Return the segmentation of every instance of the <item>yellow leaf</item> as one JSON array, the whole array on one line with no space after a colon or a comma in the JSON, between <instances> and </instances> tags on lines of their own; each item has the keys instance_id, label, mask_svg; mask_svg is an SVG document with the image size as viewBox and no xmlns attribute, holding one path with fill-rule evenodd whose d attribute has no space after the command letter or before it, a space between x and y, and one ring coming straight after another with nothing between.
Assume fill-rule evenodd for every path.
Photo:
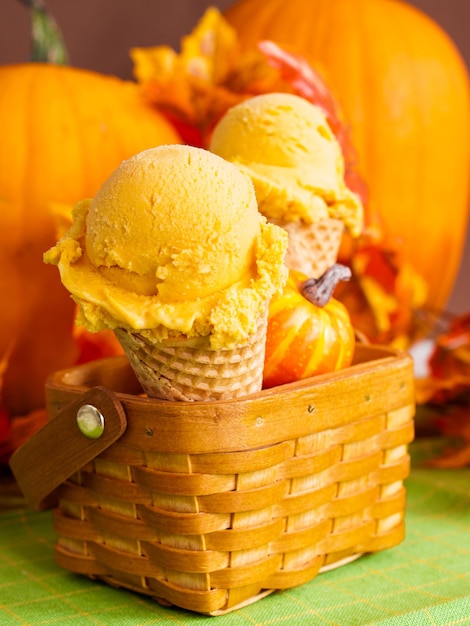
<instances>
[{"instance_id":1,"label":"yellow leaf","mask_svg":"<svg viewBox=\"0 0 470 626\"><path fill-rule=\"evenodd\" d=\"M268 64L264 55L257 48L241 53L236 32L216 8L210 7L204 14L192 33L182 38L180 55L166 46L143 48L131 48L130 55L134 64L133 73L148 99L160 108L169 112L178 120L194 126L201 134L206 145L212 127L229 107L254 94L287 89L286 85L281 85L279 73Z\"/></svg>"},{"instance_id":2,"label":"yellow leaf","mask_svg":"<svg viewBox=\"0 0 470 626\"><path fill-rule=\"evenodd\" d=\"M396 312L398 305L395 295L386 293L382 287L373 279L367 276L363 276L360 281L364 293L367 299L376 322L377 328L380 333L385 333L389 331L391 326L390 319L390 315Z\"/></svg>"},{"instance_id":3,"label":"yellow leaf","mask_svg":"<svg viewBox=\"0 0 470 626\"><path fill-rule=\"evenodd\" d=\"M141 48L131 48L130 55L133 62L133 72L138 82L143 83L147 81L157 79L168 80L174 77L177 69L178 59L178 55L170 48L166 46L157 46L159 47Z\"/></svg>"},{"instance_id":4,"label":"yellow leaf","mask_svg":"<svg viewBox=\"0 0 470 626\"><path fill-rule=\"evenodd\" d=\"M225 20L216 8L210 7L205 13L191 34L183 38L181 44L181 60L187 71L188 75L214 85L223 83L230 72L238 56L238 45L236 32Z\"/></svg>"}]
</instances>

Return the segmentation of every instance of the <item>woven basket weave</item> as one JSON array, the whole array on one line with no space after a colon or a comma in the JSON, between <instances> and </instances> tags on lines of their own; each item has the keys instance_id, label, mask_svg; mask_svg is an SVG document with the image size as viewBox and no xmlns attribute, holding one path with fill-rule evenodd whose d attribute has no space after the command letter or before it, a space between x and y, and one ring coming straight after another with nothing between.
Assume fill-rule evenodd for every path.
<instances>
[{"instance_id":1,"label":"woven basket weave","mask_svg":"<svg viewBox=\"0 0 470 626\"><path fill-rule=\"evenodd\" d=\"M355 363L345 370L272 389L231 401L176 403L145 398L124 356L95 362L57 373L47 383L47 399L50 418L41 445L45 459L50 456L51 484L26 485L35 495L37 507L45 506L45 496L56 487L54 523L57 534L56 559L66 569L152 596L161 602L212 615L224 613L254 601L275 590L294 587L314 578L320 571L343 564L365 553L383 550L399 543L404 537L405 491L403 481L409 473L408 443L413 439L414 389L411 357L380 347L358 346ZM86 402L98 407L105 417L104 436L92 441L82 435L76 425L77 408ZM57 447L50 443L52 431L62 429L62 459L57 463ZM23 451L12 465L20 483L26 483L21 456L31 451Z\"/></svg>"}]
</instances>

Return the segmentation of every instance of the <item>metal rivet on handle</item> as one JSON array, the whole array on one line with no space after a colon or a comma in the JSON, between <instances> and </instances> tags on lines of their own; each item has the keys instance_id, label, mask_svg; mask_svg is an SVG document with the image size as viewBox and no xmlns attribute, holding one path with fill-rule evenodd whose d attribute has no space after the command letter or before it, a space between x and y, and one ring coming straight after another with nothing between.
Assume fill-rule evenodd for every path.
<instances>
[{"instance_id":1,"label":"metal rivet on handle","mask_svg":"<svg viewBox=\"0 0 470 626\"><path fill-rule=\"evenodd\" d=\"M82 434L91 439L97 439L103 434L104 428L104 417L98 409L92 405L86 404L81 406L77 412L77 424Z\"/></svg>"}]
</instances>

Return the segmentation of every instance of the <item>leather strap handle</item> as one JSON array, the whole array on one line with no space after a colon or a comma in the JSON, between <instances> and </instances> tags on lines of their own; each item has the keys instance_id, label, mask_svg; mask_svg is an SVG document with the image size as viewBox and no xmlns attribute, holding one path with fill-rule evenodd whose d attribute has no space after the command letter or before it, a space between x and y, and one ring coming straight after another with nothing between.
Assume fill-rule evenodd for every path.
<instances>
[{"instance_id":1,"label":"leather strap handle","mask_svg":"<svg viewBox=\"0 0 470 626\"><path fill-rule=\"evenodd\" d=\"M55 506L57 499L55 492L56 488L118 439L125 432L127 425L126 415L122 405L114 393L103 387L93 387L63 409L43 427L14 452L10 460L10 466L17 482L31 508L41 510Z\"/></svg>"}]
</instances>

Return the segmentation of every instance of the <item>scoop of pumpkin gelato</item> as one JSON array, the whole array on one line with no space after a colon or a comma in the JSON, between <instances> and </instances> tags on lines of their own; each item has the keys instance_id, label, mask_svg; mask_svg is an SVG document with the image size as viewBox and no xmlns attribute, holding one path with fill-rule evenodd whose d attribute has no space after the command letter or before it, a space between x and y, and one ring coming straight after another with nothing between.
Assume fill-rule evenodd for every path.
<instances>
[{"instance_id":1,"label":"scoop of pumpkin gelato","mask_svg":"<svg viewBox=\"0 0 470 626\"><path fill-rule=\"evenodd\" d=\"M251 179L231 163L203 149L179 145L169 145L147 150L124 162L102 186L94 198L81 201L73 209L73 225L62 239L44 255L44 261L58 266L62 282L79 306L79 322L94 332L105 328L138 330L160 340L183 335L187 337L209 336L213 349L234 347L255 330L257 320L273 295L281 290L288 276L284 261L287 244L287 234L259 213Z\"/></svg>"},{"instance_id":2,"label":"scoop of pumpkin gelato","mask_svg":"<svg viewBox=\"0 0 470 626\"><path fill-rule=\"evenodd\" d=\"M340 146L329 125L322 109L301 97L286 93L267 93L246 100L230 108L214 129L209 147L211 151L236 165L249 175L254 184L260 212L275 222L287 223L301 221L310 224L329 218L339 219L355 238L361 233L363 224L363 207L358 197L346 187L344 180L344 160Z\"/></svg>"}]
</instances>

